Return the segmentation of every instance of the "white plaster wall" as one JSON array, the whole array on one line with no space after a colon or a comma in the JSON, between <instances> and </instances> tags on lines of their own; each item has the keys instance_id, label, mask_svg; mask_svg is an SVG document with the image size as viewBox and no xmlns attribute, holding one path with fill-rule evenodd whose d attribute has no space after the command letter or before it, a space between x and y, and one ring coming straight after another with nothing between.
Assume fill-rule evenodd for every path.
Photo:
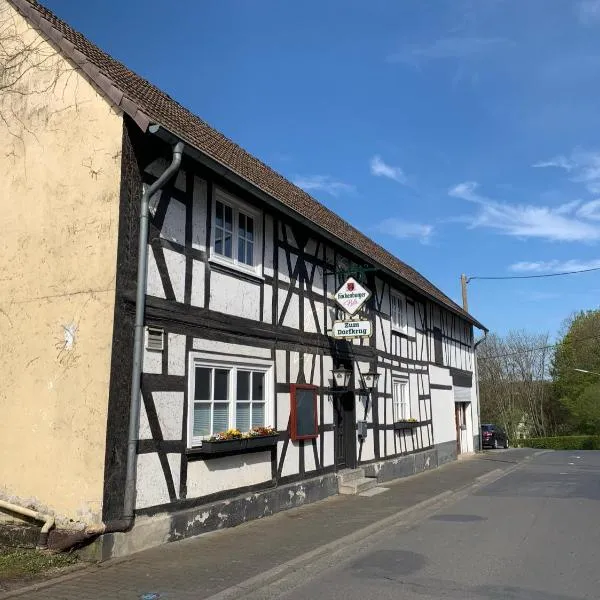
<instances>
[{"instance_id":1,"label":"white plaster wall","mask_svg":"<svg viewBox=\"0 0 600 600\"><path fill-rule=\"evenodd\" d=\"M334 421L334 412L333 403L334 401L332 396L325 393L324 401L323 424L332 424Z\"/></svg>"},{"instance_id":2,"label":"white plaster wall","mask_svg":"<svg viewBox=\"0 0 600 600\"><path fill-rule=\"evenodd\" d=\"M138 431L138 440L152 439L152 434L150 429L146 411L144 403L140 393L140 415Z\"/></svg>"},{"instance_id":3,"label":"white plaster wall","mask_svg":"<svg viewBox=\"0 0 600 600\"><path fill-rule=\"evenodd\" d=\"M385 435L387 440L387 455L392 455L395 453L394 448L394 439L395 433L393 430L385 431Z\"/></svg>"},{"instance_id":4,"label":"white plaster wall","mask_svg":"<svg viewBox=\"0 0 600 600\"><path fill-rule=\"evenodd\" d=\"M315 359L315 363L312 384L317 386L321 386L321 356L316 354Z\"/></svg>"},{"instance_id":5,"label":"white plaster wall","mask_svg":"<svg viewBox=\"0 0 600 600\"><path fill-rule=\"evenodd\" d=\"M207 193L206 182L198 177L194 177L193 203L192 210L192 247L199 250L206 250L206 217L207 209L206 205L207 199Z\"/></svg>"},{"instance_id":6,"label":"white plaster wall","mask_svg":"<svg viewBox=\"0 0 600 600\"><path fill-rule=\"evenodd\" d=\"M271 480L271 470L270 451L215 458L188 462L187 485L187 498L203 496L226 490L231 490L261 483Z\"/></svg>"},{"instance_id":7,"label":"white plaster wall","mask_svg":"<svg viewBox=\"0 0 600 600\"><path fill-rule=\"evenodd\" d=\"M162 434L164 440L180 440L182 435L184 404L184 392L169 392L152 392L152 394Z\"/></svg>"},{"instance_id":8,"label":"white plaster wall","mask_svg":"<svg viewBox=\"0 0 600 600\"><path fill-rule=\"evenodd\" d=\"M282 470L282 476L293 475L299 473L299 447L298 442L292 442L290 439L285 457Z\"/></svg>"},{"instance_id":9,"label":"white plaster wall","mask_svg":"<svg viewBox=\"0 0 600 600\"><path fill-rule=\"evenodd\" d=\"M167 486L163 471L157 453L149 453L137 455L137 479L136 508L139 509L164 504L170 502ZM179 491L180 479L180 454L168 454L167 456L176 493Z\"/></svg>"},{"instance_id":10,"label":"white plaster wall","mask_svg":"<svg viewBox=\"0 0 600 600\"><path fill-rule=\"evenodd\" d=\"M163 249L166 265L175 296L176 301L182 303L184 302L185 277L185 270L186 258L184 255L168 249Z\"/></svg>"},{"instance_id":11,"label":"white plaster wall","mask_svg":"<svg viewBox=\"0 0 600 600\"><path fill-rule=\"evenodd\" d=\"M272 299L273 289L271 285L264 285L264 294L263 317L263 322L271 324L273 319L272 308Z\"/></svg>"},{"instance_id":12,"label":"white plaster wall","mask_svg":"<svg viewBox=\"0 0 600 600\"><path fill-rule=\"evenodd\" d=\"M282 383L288 383L286 376L286 351L277 349L275 354L276 360L276 376L277 382Z\"/></svg>"},{"instance_id":13,"label":"white plaster wall","mask_svg":"<svg viewBox=\"0 0 600 600\"><path fill-rule=\"evenodd\" d=\"M371 460L375 458L374 449L374 442L375 436L379 433L369 428L368 432L367 437L364 441L362 447L361 462L367 461ZM360 450L360 442L357 437L357 460Z\"/></svg>"},{"instance_id":14,"label":"white plaster wall","mask_svg":"<svg viewBox=\"0 0 600 600\"><path fill-rule=\"evenodd\" d=\"M205 266L204 262L197 260L193 260L192 265L192 280L191 295L190 299L191 305L199 307L204 307L205 289Z\"/></svg>"},{"instance_id":15,"label":"white plaster wall","mask_svg":"<svg viewBox=\"0 0 600 600\"><path fill-rule=\"evenodd\" d=\"M300 356L299 352L292 351L288 354L290 354L290 383L296 383L299 378Z\"/></svg>"},{"instance_id":16,"label":"white plaster wall","mask_svg":"<svg viewBox=\"0 0 600 600\"><path fill-rule=\"evenodd\" d=\"M152 398L154 402L161 431L164 440L181 440L183 421L183 412L184 396L183 392L152 392ZM144 402L142 399L140 409L140 419L138 433L138 439L142 440L153 438L149 425Z\"/></svg>"},{"instance_id":17,"label":"white plaster wall","mask_svg":"<svg viewBox=\"0 0 600 600\"><path fill-rule=\"evenodd\" d=\"M287 430L290 413L290 393L277 393L277 421L276 426L278 431L282 431Z\"/></svg>"},{"instance_id":18,"label":"white plaster wall","mask_svg":"<svg viewBox=\"0 0 600 600\"><path fill-rule=\"evenodd\" d=\"M322 466L325 467L330 466L334 464L334 432L323 432L324 441L322 462Z\"/></svg>"},{"instance_id":19,"label":"white plaster wall","mask_svg":"<svg viewBox=\"0 0 600 600\"><path fill-rule=\"evenodd\" d=\"M305 332L314 333L318 333L318 327L313 314L311 305L310 301L305 297L303 301L304 305L304 328Z\"/></svg>"},{"instance_id":20,"label":"white plaster wall","mask_svg":"<svg viewBox=\"0 0 600 600\"><path fill-rule=\"evenodd\" d=\"M420 417L419 412L419 393L418 388L417 373L409 373L409 383L410 405L410 417L419 420ZM421 418L426 418L421 413Z\"/></svg>"},{"instance_id":21,"label":"white plaster wall","mask_svg":"<svg viewBox=\"0 0 600 600\"><path fill-rule=\"evenodd\" d=\"M316 467L314 456L314 451L311 440L307 440L305 443L304 452L305 468L305 472L315 471ZM317 437L317 453L319 450L319 441Z\"/></svg>"},{"instance_id":22,"label":"white plaster wall","mask_svg":"<svg viewBox=\"0 0 600 600\"><path fill-rule=\"evenodd\" d=\"M147 295L162 298L166 297L155 259L150 244L148 247L147 281Z\"/></svg>"},{"instance_id":23,"label":"white plaster wall","mask_svg":"<svg viewBox=\"0 0 600 600\"><path fill-rule=\"evenodd\" d=\"M283 323L284 326L299 329L299 294L293 293L290 299L285 315ZM278 292L278 314L281 316L287 296L287 292Z\"/></svg>"},{"instance_id":24,"label":"white plaster wall","mask_svg":"<svg viewBox=\"0 0 600 600\"><path fill-rule=\"evenodd\" d=\"M431 389L432 417L435 443L437 444L453 440L456 440L455 411L453 394L452 390L445 390Z\"/></svg>"},{"instance_id":25,"label":"white plaster wall","mask_svg":"<svg viewBox=\"0 0 600 600\"><path fill-rule=\"evenodd\" d=\"M186 356L185 352L186 336L172 333L168 333L168 374L181 376L185 375L185 370Z\"/></svg>"},{"instance_id":26,"label":"white plaster wall","mask_svg":"<svg viewBox=\"0 0 600 600\"><path fill-rule=\"evenodd\" d=\"M437 385L453 385L452 378L448 369L443 367L439 367L435 365L430 364L429 369L430 383Z\"/></svg>"},{"instance_id":27,"label":"white plaster wall","mask_svg":"<svg viewBox=\"0 0 600 600\"><path fill-rule=\"evenodd\" d=\"M185 204L174 198L171 198L167 207L163 226L160 233L160 237L179 244L185 247L185 233L186 211Z\"/></svg>"},{"instance_id":28,"label":"white plaster wall","mask_svg":"<svg viewBox=\"0 0 600 600\"><path fill-rule=\"evenodd\" d=\"M274 238L273 225L273 219L271 215L267 213L265 216L265 221L264 225L265 229L263 233L265 246L265 257L263 267L263 275L272 277L274 276L273 255L273 242Z\"/></svg>"},{"instance_id":29,"label":"white plaster wall","mask_svg":"<svg viewBox=\"0 0 600 600\"><path fill-rule=\"evenodd\" d=\"M219 312L255 320L259 320L260 316L260 285L240 279L232 275L224 274L217 271L212 271L210 286L211 291L210 298L210 309Z\"/></svg>"},{"instance_id":30,"label":"white plaster wall","mask_svg":"<svg viewBox=\"0 0 600 600\"><path fill-rule=\"evenodd\" d=\"M271 349L249 345L236 344L200 338L194 338L193 343L193 349L203 351L219 354L237 356L242 356L265 359L271 359Z\"/></svg>"},{"instance_id":31,"label":"white plaster wall","mask_svg":"<svg viewBox=\"0 0 600 600\"><path fill-rule=\"evenodd\" d=\"M324 294L324 284L323 269L321 266L317 266L315 269L312 288L313 292L320 294Z\"/></svg>"},{"instance_id":32,"label":"white plaster wall","mask_svg":"<svg viewBox=\"0 0 600 600\"><path fill-rule=\"evenodd\" d=\"M279 280L289 284L291 280L290 276L294 272L297 260L297 255L290 251L290 261L291 271L289 270L285 250L279 247L278 260ZM297 278L294 285L297 290L299 286L298 279Z\"/></svg>"}]
</instances>

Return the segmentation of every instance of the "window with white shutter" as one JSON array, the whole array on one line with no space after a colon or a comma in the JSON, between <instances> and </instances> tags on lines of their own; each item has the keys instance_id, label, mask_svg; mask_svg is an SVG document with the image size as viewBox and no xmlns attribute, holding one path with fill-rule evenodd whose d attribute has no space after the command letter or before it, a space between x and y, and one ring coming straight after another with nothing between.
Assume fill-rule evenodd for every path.
<instances>
[{"instance_id":1,"label":"window with white shutter","mask_svg":"<svg viewBox=\"0 0 600 600\"><path fill-rule=\"evenodd\" d=\"M399 379L393 379L392 384L393 410L393 418L395 422L410 419L410 407L408 399L408 389L407 380Z\"/></svg>"},{"instance_id":2,"label":"window with white shutter","mask_svg":"<svg viewBox=\"0 0 600 600\"><path fill-rule=\"evenodd\" d=\"M189 446L199 445L204 439L229 429L238 429L243 433L257 426L271 426L271 386L269 385L271 368L266 366L221 364L199 361L194 361L190 386L191 396L189 423Z\"/></svg>"}]
</instances>

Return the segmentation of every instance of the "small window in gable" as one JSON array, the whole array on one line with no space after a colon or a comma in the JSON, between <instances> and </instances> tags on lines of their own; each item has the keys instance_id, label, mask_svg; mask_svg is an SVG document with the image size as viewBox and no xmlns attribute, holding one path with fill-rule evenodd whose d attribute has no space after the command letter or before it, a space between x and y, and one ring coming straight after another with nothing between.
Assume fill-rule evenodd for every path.
<instances>
[{"instance_id":1,"label":"small window in gable","mask_svg":"<svg viewBox=\"0 0 600 600\"><path fill-rule=\"evenodd\" d=\"M406 332L407 327L406 308L405 298L400 295L391 293L390 305L391 321L392 329L403 332Z\"/></svg>"},{"instance_id":2,"label":"small window in gable","mask_svg":"<svg viewBox=\"0 0 600 600\"><path fill-rule=\"evenodd\" d=\"M214 194L212 229L211 259L224 264L259 273L258 248L260 244L259 212L217 189Z\"/></svg>"}]
</instances>

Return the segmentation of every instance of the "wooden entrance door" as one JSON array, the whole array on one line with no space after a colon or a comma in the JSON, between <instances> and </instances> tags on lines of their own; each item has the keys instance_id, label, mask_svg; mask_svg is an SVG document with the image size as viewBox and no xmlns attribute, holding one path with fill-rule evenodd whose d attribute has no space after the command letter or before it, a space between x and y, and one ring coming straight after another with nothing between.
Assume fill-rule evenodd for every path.
<instances>
[{"instance_id":1,"label":"wooden entrance door","mask_svg":"<svg viewBox=\"0 0 600 600\"><path fill-rule=\"evenodd\" d=\"M356 468L356 423L355 400L353 392L351 392L338 396L335 400L336 431L335 432L335 449L336 465L337 469L352 468Z\"/></svg>"},{"instance_id":2,"label":"wooden entrance door","mask_svg":"<svg viewBox=\"0 0 600 600\"><path fill-rule=\"evenodd\" d=\"M460 455L462 450L461 445L462 432L463 416L463 404L456 401L455 406L455 421L456 433L457 451L457 455Z\"/></svg>"}]
</instances>

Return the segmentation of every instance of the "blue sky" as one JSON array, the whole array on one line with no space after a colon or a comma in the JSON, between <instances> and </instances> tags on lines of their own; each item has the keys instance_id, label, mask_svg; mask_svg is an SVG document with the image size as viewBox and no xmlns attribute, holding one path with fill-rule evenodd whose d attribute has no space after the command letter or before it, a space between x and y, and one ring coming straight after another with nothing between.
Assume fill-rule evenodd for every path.
<instances>
[{"instance_id":1,"label":"blue sky","mask_svg":"<svg viewBox=\"0 0 600 600\"><path fill-rule=\"evenodd\" d=\"M600 0L360 0L304 0L300 2L261 0L178 1L171 12L158 0L130 0L126 2L46 0L46 5L92 40L327 205L427 277L456 301L460 301L459 274L482 276L538 274L600 266ZM495 332L517 328L555 333L571 311L599 306L600 271L575 276L513 281L472 281L469 287L471 312Z\"/></svg>"}]
</instances>

